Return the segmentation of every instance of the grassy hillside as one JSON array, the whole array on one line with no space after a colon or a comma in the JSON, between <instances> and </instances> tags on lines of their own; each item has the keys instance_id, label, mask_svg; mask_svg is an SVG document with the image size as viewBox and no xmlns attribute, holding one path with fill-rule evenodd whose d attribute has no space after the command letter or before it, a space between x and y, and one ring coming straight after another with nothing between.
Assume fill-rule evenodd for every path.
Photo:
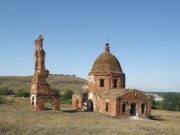
<instances>
[{"instance_id":1,"label":"grassy hillside","mask_svg":"<svg viewBox=\"0 0 180 135\"><path fill-rule=\"evenodd\" d=\"M49 75L48 79L47 80L48 82L51 86L51 88L55 88L60 90L62 94L65 90L69 89L75 91L82 87L85 84L86 80L84 79L73 76L65 75ZM14 92L16 92L21 89L23 89L27 91L31 90L30 89L32 78L32 76L0 76L0 87L7 87L11 89L13 89Z\"/></svg>"},{"instance_id":2,"label":"grassy hillside","mask_svg":"<svg viewBox=\"0 0 180 135\"><path fill-rule=\"evenodd\" d=\"M76 111L67 111L72 110L70 105L61 105L61 111L34 111L30 110L29 105L29 98L14 98L14 104L0 104L0 134L5 135L47 135L51 134L52 135L95 135L126 135L179 135L180 131L179 125L180 121L180 112L174 112L158 110L152 110L151 114L155 120L146 120L148 119L141 120L119 119L114 118L101 113ZM12 98L11 96L6 98Z\"/></svg>"}]
</instances>

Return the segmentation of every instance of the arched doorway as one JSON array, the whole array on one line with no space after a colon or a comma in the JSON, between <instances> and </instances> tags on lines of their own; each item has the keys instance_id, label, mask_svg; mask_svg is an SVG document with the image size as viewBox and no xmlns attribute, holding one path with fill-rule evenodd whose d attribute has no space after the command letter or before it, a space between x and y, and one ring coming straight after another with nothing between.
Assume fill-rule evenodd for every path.
<instances>
[{"instance_id":1,"label":"arched doorway","mask_svg":"<svg viewBox=\"0 0 180 135\"><path fill-rule=\"evenodd\" d=\"M76 107L78 107L79 100L77 98L76 101Z\"/></svg>"},{"instance_id":2,"label":"arched doorway","mask_svg":"<svg viewBox=\"0 0 180 135\"><path fill-rule=\"evenodd\" d=\"M87 111L93 111L93 102L90 98L87 102Z\"/></svg>"},{"instance_id":3,"label":"arched doorway","mask_svg":"<svg viewBox=\"0 0 180 135\"><path fill-rule=\"evenodd\" d=\"M136 116L136 104L134 103L131 104L130 115L132 116Z\"/></svg>"}]
</instances>

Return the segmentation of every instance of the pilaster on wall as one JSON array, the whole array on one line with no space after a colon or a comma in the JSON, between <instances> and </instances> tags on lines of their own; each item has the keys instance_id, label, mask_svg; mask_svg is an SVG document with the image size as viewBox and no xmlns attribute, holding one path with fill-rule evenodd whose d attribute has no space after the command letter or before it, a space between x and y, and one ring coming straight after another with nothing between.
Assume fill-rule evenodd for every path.
<instances>
[{"instance_id":1,"label":"pilaster on wall","mask_svg":"<svg viewBox=\"0 0 180 135\"><path fill-rule=\"evenodd\" d=\"M105 97L101 97L100 100L100 107L99 112L105 113L106 111L106 98Z\"/></svg>"},{"instance_id":2,"label":"pilaster on wall","mask_svg":"<svg viewBox=\"0 0 180 135\"><path fill-rule=\"evenodd\" d=\"M108 114L112 116L117 116L117 99L112 97L112 98L109 99L109 107Z\"/></svg>"}]
</instances>

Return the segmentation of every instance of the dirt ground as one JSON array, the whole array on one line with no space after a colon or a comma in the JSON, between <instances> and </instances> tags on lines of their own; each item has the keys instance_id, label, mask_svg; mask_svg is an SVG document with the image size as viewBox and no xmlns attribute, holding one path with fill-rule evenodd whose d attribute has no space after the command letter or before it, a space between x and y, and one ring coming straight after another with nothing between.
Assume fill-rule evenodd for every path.
<instances>
[{"instance_id":1,"label":"dirt ground","mask_svg":"<svg viewBox=\"0 0 180 135\"><path fill-rule=\"evenodd\" d=\"M0 105L0 135L62 135L118 135L116 134L125 135L179 135L180 131L180 112L173 112L156 110L152 110L152 116L153 120L146 119L142 120L136 119L119 119L99 113L91 112L76 111L72 110L70 105L61 105L61 111L54 111L50 110L46 111L34 111L30 110L29 105L29 99L25 98L19 98L11 97L10 100L14 100L14 104L6 104Z\"/></svg>"}]
</instances>

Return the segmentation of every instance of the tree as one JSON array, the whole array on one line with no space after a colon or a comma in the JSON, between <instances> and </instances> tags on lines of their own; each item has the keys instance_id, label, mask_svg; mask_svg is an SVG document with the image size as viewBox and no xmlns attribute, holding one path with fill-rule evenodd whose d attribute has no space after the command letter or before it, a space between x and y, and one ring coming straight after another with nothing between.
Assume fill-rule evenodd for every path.
<instances>
[{"instance_id":1,"label":"tree","mask_svg":"<svg viewBox=\"0 0 180 135\"><path fill-rule=\"evenodd\" d=\"M164 98L162 104L162 109L170 111L180 111L180 93L177 93L172 92L165 94L163 98Z\"/></svg>"},{"instance_id":2,"label":"tree","mask_svg":"<svg viewBox=\"0 0 180 135\"><path fill-rule=\"evenodd\" d=\"M63 97L63 99L71 99L74 92L73 91L68 89L64 94Z\"/></svg>"},{"instance_id":3,"label":"tree","mask_svg":"<svg viewBox=\"0 0 180 135\"><path fill-rule=\"evenodd\" d=\"M61 98L61 103L66 104L71 104L72 102L72 96L74 92L73 91L68 89L63 95Z\"/></svg>"},{"instance_id":4,"label":"tree","mask_svg":"<svg viewBox=\"0 0 180 135\"><path fill-rule=\"evenodd\" d=\"M150 95L151 103L152 104L151 108L154 109L161 109L161 102L157 101L155 101L155 97L152 95Z\"/></svg>"}]
</instances>

